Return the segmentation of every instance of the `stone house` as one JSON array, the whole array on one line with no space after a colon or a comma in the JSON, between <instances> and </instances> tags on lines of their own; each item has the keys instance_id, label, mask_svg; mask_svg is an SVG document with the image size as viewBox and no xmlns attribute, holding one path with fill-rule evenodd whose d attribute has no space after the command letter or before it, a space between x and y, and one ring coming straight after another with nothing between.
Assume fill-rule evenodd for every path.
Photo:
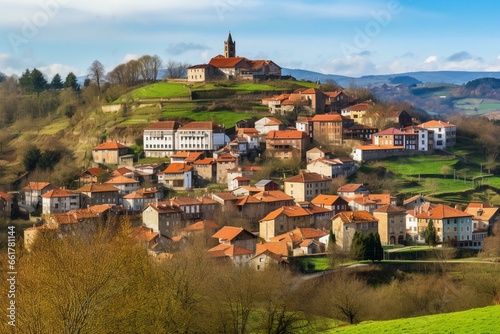
<instances>
[{"instance_id":1,"label":"stone house","mask_svg":"<svg viewBox=\"0 0 500 334\"><path fill-rule=\"evenodd\" d=\"M112 164L117 165L121 163L120 158L127 155L130 148L118 142L105 142L100 144L92 149L92 155L94 163L107 164Z\"/></svg>"}]
</instances>

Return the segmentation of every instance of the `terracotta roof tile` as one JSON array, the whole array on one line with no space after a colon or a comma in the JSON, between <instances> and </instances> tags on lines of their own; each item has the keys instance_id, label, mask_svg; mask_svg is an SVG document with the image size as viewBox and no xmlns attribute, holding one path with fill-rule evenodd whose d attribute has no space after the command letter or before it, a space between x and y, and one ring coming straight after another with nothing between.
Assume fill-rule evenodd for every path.
<instances>
[{"instance_id":1,"label":"terracotta roof tile","mask_svg":"<svg viewBox=\"0 0 500 334\"><path fill-rule=\"evenodd\" d=\"M93 150L116 150L124 148L128 148L128 147L120 143L116 142L104 142L97 146L92 149Z\"/></svg>"},{"instance_id":2,"label":"terracotta roof tile","mask_svg":"<svg viewBox=\"0 0 500 334\"><path fill-rule=\"evenodd\" d=\"M349 211L341 212L337 214L332 218L334 219L339 218L345 223L355 223L374 222L378 221L378 219L368 212L363 210L364 211Z\"/></svg>"},{"instance_id":3,"label":"terracotta roof tile","mask_svg":"<svg viewBox=\"0 0 500 334\"><path fill-rule=\"evenodd\" d=\"M443 219L447 218L468 217L472 217L473 215L451 207L443 204L439 204L435 208L428 210L430 211L420 213L415 217L422 219Z\"/></svg>"},{"instance_id":4,"label":"terracotta roof tile","mask_svg":"<svg viewBox=\"0 0 500 334\"><path fill-rule=\"evenodd\" d=\"M219 238L218 239L230 241L242 234L244 234L248 237L253 239L257 237L256 236L250 232L240 227L226 226L224 226L217 232L211 237L215 238Z\"/></svg>"},{"instance_id":5,"label":"terracotta roof tile","mask_svg":"<svg viewBox=\"0 0 500 334\"><path fill-rule=\"evenodd\" d=\"M28 185L23 188L23 190L42 190L47 187L51 185L49 182L29 182Z\"/></svg>"},{"instance_id":6,"label":"terracotta roof tile","mask_svg":"<svg viewBox=\"0 0 500 334\"><path fill-rule=\"evenodd\" d=\"M314 172L310 173L302 173L291 177L284 180L284 182L292 182L303 183L316 182L320 182L332 180L331 178Z\"/></svg>"},{"instance_id":7,"label":"terracotta roof tile","mask_svg":"<svg viewBox=\"0 0 500 334\"><path fill-rule=\"evenodd\" d=\"M174 121L161 121L154 123L144 129L147 130L174 130L179 128L180 126L180 124L178 122Z\"/></svg>"},{"instance_id":8,"label":"terracotta roof tile","mask_svg":"<svg viewBox=\"0 0 500 334\"><path fill-rule=\"evenodd\" d=\"M140 182L131 178L126 177L122 175L121 175L113 178L108 181L105 182L105 184L136 184L140 183Z\"/></svg>"},{"instance_id":9,"label":"terracotta roof tile","mask_svg":"<svg viewBox=\"0 0 500 334\"><path fill-rule=\"evenodd\" d=\"M93 184L88 184L81 187L82 188L77 189L77 191L82 192L88 192L92 193L101 192L117 192L120 190L111 184L107 184L91 183Z\"/></svg>"},{"instance_id":10,"label":"terracotta roof tile","mask_svg":"<svg viewBox=\"0 0 500 334\"><path fill-rule=\"evenodd\" d=\"M307 137L307 134L304 132L296 130L271 130L267 135L266 139L302 139Z\"/></svg>"},{"instance_id":11,"label":"terracotta roof tile","mask_svg":"<svg viewBox=\"0 0 500 334\"><path fill-rule=\"evenodd\" d=\"M191 167L193 166L182 163L171 163L163 172L166 174L175 174L184 173L189 171L193 168Z\"/></svg>"}]
</instances>

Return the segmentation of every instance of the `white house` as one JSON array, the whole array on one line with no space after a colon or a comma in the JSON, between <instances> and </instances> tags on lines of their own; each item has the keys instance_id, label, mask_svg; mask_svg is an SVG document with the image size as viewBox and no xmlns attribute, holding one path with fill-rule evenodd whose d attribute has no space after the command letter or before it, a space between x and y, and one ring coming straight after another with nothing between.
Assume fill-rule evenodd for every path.
<instances>
[{"instance_id":1,"label":"white house","mask_svg":"<svg viewBox=\"0 0 500 334\"><path fill-rule=\"evenodd\" d=\"M255 128L261 135L266 134L267 134L271 131L276 131L282 129L283 125L283 123L277 119L273 117L264 117L255 122Z\"/></svg>"},{"instance_id":2,"label":"white house","mask_svg":"<svg viewBox=\"0 0 500 334\"><path fill-rule=\"evenodd\" d=\"M175 147L176 151L215 151L225 146L230 142L230 138L225 133L224 126L220 126L212 122L191 122L179 128L175 134Z\"/></svg>"},{"instance_id":3,"label":"white house","mask_svg":"<svg viewBox=\"0 0 500 334\"><path fill-rule=\"evenodd\" d=\"M179 122L171 121L161 121L152 124L148 127L144 129L143 136L144 152L146 157L162 157L169 156L175 151L175 132L180 126Z\"/></svg>"},{"instance_id":4,"label":"white house","mask_svg":"<svg viewBox=\"0 0 500 334\"><path fill-rule=\"evenodd\" d=\"M452 146L456 145L456 125L451 124L447 122L441 121L432 120L427 122L420 124L420 128L429 129L434 131L434 149L445 149Z\"/></svg>"},{"instance_id":5,"label":"white house","mask_svg":"<svg viewBox=\"0 0 500 334\"><path fill-rule=\"evenodd\" d=\"M80 208L80 194L76 192L72 192L64 189L56 188L41 195L42 201L42 213L45 214L63 213Z\"/></svg>"},{"instance_id":6,"label":"white house","mask_svg":"<svg viewBox=\"0 0 500 334\"><path fill-rule=\"evenodd\" d=\"M348 176L354 172L356 167L354 161L349 158L338 158L332 159L320 158L307 163L307 170L310 172L314 172L326 176L333 178L344 175Z\"/></svg>"}]
</instances>

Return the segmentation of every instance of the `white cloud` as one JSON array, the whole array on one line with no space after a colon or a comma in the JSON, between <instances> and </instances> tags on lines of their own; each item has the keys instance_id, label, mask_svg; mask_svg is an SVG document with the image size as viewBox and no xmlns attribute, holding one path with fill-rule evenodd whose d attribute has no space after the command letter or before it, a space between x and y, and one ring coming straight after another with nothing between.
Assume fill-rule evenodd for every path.
<instances>
[{"instance_id":1,"label":"white cloud","mask_svg":"<svg viewBox=\"0 0 500 334\"><path fill-rule=\"evenodd\" d=\"M49 81L53 78L54 75L58 73L63 79L67 76L69 72L73 72L75 75L80 76L78 75L83 75L83 73L79 73L77 68L71 66L60 64L49 64L51 65L43 66L38 68L40 71L46 75Z\"/></svg>"},{"instance_id":2,"label":"white cloud","mask_svg":"<svg viewBox=\"0 0 500 334\"><path fill-rule=\"evenodd\" d=\"M136 54L128 53L123 57L123 59L121 63L126 63L132 60L136 60L141 57L140 56Z\"/></svg>"},{"instance_id":3,"label":"white cloud","mask_svg":"<svg viewBox=\"0 0 500 334\"><path fill-rule=\"evenodd\" d=\"M359 76L367 74L371 74L375 73L376 68L374 64L368 59L361 56L357 55L355 56L349 56L344 58L336 59L332 61L329 67L325 70L333 74L352 76Z\"/></svg>"}]
</instances>

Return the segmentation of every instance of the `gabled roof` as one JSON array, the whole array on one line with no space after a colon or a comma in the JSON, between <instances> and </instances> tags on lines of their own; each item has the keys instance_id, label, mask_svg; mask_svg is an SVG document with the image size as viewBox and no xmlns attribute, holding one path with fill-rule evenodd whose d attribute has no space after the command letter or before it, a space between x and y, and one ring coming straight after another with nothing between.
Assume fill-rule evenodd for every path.
<instances>
[{"instance_id":1,"label":"gabled roof","mask_svg":"<svg viewBox=\"0 0 500 334\"><path fill-rule=\"evenodd\" d=\"M296 243L308 239L318 239L328 234L322 230L311 228L296 228L296 229L274 237L270 238L270 242L285 241Z\"/></svg>"},{"instance_id":2,"label":"gabled roof","mask_svg":"<svg viewBox=\"0 0 500 334\"><path fill-rule=\"evenodd\" d=\"M332 219L334 220L338 218L344 223L356 223L375 222L379 220L373 216L373 215L366 211L362 210L363 211L349 211L341 212L335 215Z\"/></svg>"},{"instance_id":3,"label":"gabled roof","mask_svg":"<svg viewBox=\"0 0 500 334\"><path fill-rule=\"evenodd\" d=\"M420 124L419 126L423 128L427 128L444 127L456 127L456 125L446 122L438 120L430 120L430 121Z\"/></svg>"},{"instance_id":4,"label":"gabled roof","mask_svg":"<svg viewBox=\"0 0 500 334\"><path fill-rule=\"evenodd\" d=\"M67 189L56 188L47 192L40 197L45 198L56 198L69 197L76 194L75 192L66 190Z\"/></svg>"},{"instance_id":5,"label":"gabled roof","mask_svg":"<svg viewBox=\"0 0 500 334\"><path fill-rule=\"evenodd\" d=\"M358 194L353 197L346 200L352 201L359 204L364 205L374 204L379 205L389 205L394 198L394 197L389 194Z\"/></svg>"},{"instance_id":6,"label":"gabled roof","mask_svg":"<svg viewBox=\"0 0 500 334\"><path fill-rule=\"evenodd\" d=\"M193 162L197 160L201 157L203 156L203 152L194 152L180 151L182 152L177 152L169 157L174 158L179 158L183 159L187 162Z\"/></svg>"},{"instance_id":7,"label":"gabled roof","mask_svg":"<svg viewBox=\"0 0 500 334\"><path fill-rule=\"evenodd\" d=\"M256 246L256 254L259 254L267 250L271 251L272 253L277 254L284 257L288 256L288 246L286 241L272 241L268 242L262 243L257 243Z\"/></svg>"},{"instance_id":8,"label":"gabled roof","mask_svg":"<svg viewBox=\"0 0 500 334\"><path fill-rule=\"evenodd\" d=\"M284 180L284 182L305 183L315 182L319 182L331 180L331 178L314 172L310 172L312 173L302 173L291 177Z\"/></svg>"},{"instance_id":9,"label":"gabled roof","mask_svg":"<svg viewBox=\"0 0 500 334\"><path fill-rule=\"evenodd\" d=\"M181 162L182 163L171 163L163 172L163 173L168 174L178 174L187 172L191 170L192 168L192 166Z\"/></svg>"},{"instance_id":10,"label":"gabled roof","mask_svg":"<svg viewBox=\"0 0 500 334\"><path fill-rule=\"evenodd\" d=\"M216 161L219 163L226 162L232 162L236 161L236 159L233 155L229 153L225 153L218 156Z\"/></svg>"},{"instance_id":11,"label":"gabled roof","mask_svg":"<svg viewBox=\"0 0 500 334\"><path fill-rule=\"evenodd\" d=\"M187 228L182 229L182 231L188 231L192 232L197 231L212 230L216 230L220 229L220 226L214 221L209 220L205 220L203 221L199 221L186 227Z\"/></svg>"},{"instance_id":12,"label":"gabled roof","mask_svg":"<svg viewBox=\"0 0 500 334\"><path fill-rule=\"evenodd\" d=\"M392 127L387 129L373 134L373 136L384 135L406 135L409 133L404 132Z\"/></svg>"},{"instance_id":13,"label":"gabled roof","mask_svg":"<svg viewBox=\"0 0 500 334\"><path fill-rule=\"evenodd\" d=\"M214 257L231 257L238 256L249 255L253 254L253 252L247 249L239 247L232 245L222 244L220 244L208 250L209 254Z\"/></svg>"},{"instance_id":14,"label":"gabled roof","mask_svg":"<svg viewBox=\"0 0 500 334\"><path fill-rule=\"evenodd\" d=\"M354 184L350 183L352 184L347 184L338 188L337 191L338 192L353 192L360 189L360 188L364 188L363 184Z\"/></svg>"},{"instance_id":15,"label":"gabled roof","mask_svg":"<svg viewBox=\"0 0 500 334\"><path fill-rule=\"evenodd\" d=\"M212 165L216 163L215 159L213 158L206 158L198 160L197 160L192 163L195 165Z\"/></svg>"},{"instance_id":16,"label":"gabled roof","mask_svg":"<svg viewBox=\"0 0 500 334\"><path fill-rule=\"evenodd\" d=\"M284 215L288 217L289 218L294 217L298 217L311 216L312 214L301 207L297 205L293 206L284 206L271 212L259 221L261 222L265 221L274 220L278 217L282 215Z\"/></svg>"},{"instance_id":17,"label":"gabled roof","mask_svg":"<svg viewBox=\"0 0 500 334\"><path fill-rule=\"evenodd\" d=\"M389 205L384 205L374 210L373 212L386 213L406 213L406 209L403 207L396 206L391 204L387 204Z\"/></svg>"},{"instance_id":18,"label":"gabled roof","mask_svg":"<svg viewBox=\"0 0 500 334\"><path fill-rule=\"evenodd\" d=\"M153 203L149 204L144 210L145 210L149 207L150 207L154 210L160 214L175 213L182 213L183 211L179 208L169 201L162 201L164 202Z\"/></svg>"},{"instance_id":19,"label":"gabled roof","mask_svg":"<svg viewBox=\"0 0 500 334\"><path fill-rule=\"evenodd\" d=\"M342 122L343 120L342 116L339 114L335 113L333 114L324 114L316 115L312 118L312 122Z\"/></svg>"},{"instance_id":20,"label":"gabled roof","mask_svg":"<svg viewBox=\"0 0 500 334\"><path fill-rule=\"evenodd\" d=\"M48 182L29 182L28 185L23 188L23 190L30 190L28 191L35 190L42 190L47 187L52 185Z\"/></svg>"},{"instance_id":21,"label":"gabled roof","mask_svg":"<svg viewBox=\"0 0 500 334\"><path fill-rule=\"evenodd\" d=\"M187 196L177 196L170 199L171 200L169 201L178 206L189 205L198 205L202 203L196 198Z\"/></svg>"},{"instance_id":22,"label":"gabled roof","mask_svg":"<svg viewBox=\"0 0 500 334\"><path fill-rule=\"evenodd\" d=\"M444 219L451 218L468 217L472 217L473 215L451 207L447 205L440 204L433 208L428 211L421 213L415 216L420 219Z\"/></svg>"},{"instance_id":23,"label":"gabled roof","mask_svg":"<svg viewBox=\"0 0 500 334\"><path fill-rule=\"evenodd\" d=\"M159 234L158 232L153 232L152 229L144 226L140 226L132 229L132 234L134 238L138 241L144 241L149 242L153 240L160 235Z\"/></svg>"},{"instance_id":24,"label":"gabled roof","mask_svg":"<svg viewBox=\"0 0 500 334\"><path fill-rule=\"evenodd\" d=\"M247 239L250 238L254 239L257 238L254 234L240 227L226 226L224 226L217 232L211 237L216 238L223 240L230 241L241 235L245 235Z\"/></svg>"},{"instance_id":25,"label":"gabled roof","mask_svg":"<svg viewBox=\"0 0 500 334\"><path fill-rule=\"evenodd\" d=\"M272 202L287 201L293 201L294 199L293 197L288 195L282 191L280 190L271 190L267 191L262 191L254 195L253 196L253 197L266 203Z\"/></svg>"},{"instance_id":26,"label":"gabled roof","mask_svg":"<svg viewBox=\"0 0 500 334\"><path fill-rule=\"evenodd\" d=\"M403 201L403 205L406 205L410 203L419 199L423 199L425 202L425 197L421 195L416 195L414 196L413 196Z\"/></svg>"},{"instance_id":27,"label":"gabled roof","mask_svg":"<svg viewBox=\"0 0 500 334\"><path fill-rule=\"evenodd\" d=\"M13 198L13 196L7 193L0 191L0 198L4 199L5 200L9 200Z\"/></svg>"},{"instance_id":28,"label":"gabled roof","mask_svg":"<svg viewBox=\"0 0 500 334\"><path fill-rule=\"evenodd\" d=\"M499 213L499 208L497 207L490 207L487 205L485 206L481 203L470 203L464 211L469 214L472 214L474 220L489 220ZM479 204L481 205L476 205Z\"/></svg>"},{"instance_id":29,"label":"gabled roof","mask_svg":"<svg viewBox=\"0 0 500 334\"><path fill-rule=\"evenodd\" d=\"M120 190L111 184L106 184L92 183L83 186L76 191L80 192L88 192L92 193L103 192L117 192Z\"/></svg>"},{"instance_id":30,"label":"gabled roof","mask_svg":"<svg viewBox=\"0 0 500 334\"><path fill-rule=\"evenodd\" d=\"M104 182L107 184L137 184L140 182L131 178L126 177L122 175L121 175L113 178L108 181Z\"/></svg>"},{"instance_id":31,"label":"gabled roof","mask_svg":"<svg viewBox=\"0 0 500 334\"><path fill-rule=\"evenodd\" d=\"M282 263L283 262L288 263L288 261L283 258L281 254L277 254L267 249L264 250L260 252L256 252L256 255L252 258L256 258L260 256L265 255L278 263Z\"/></svg>"},{"instance_id":32,"label":"gabled roof","mask_svg":"<svg viewBox=\"0 0 500 334\"><path fill-rule=\"evenodd\" d=\"M223 57L215 57L210 60L208 64L218 68L230 68L237 67L238 65L249 68L248 59L243 57L232 57L226 58L222 56Z\"/></svg>"},{"instance_id":33,"label":"gabled roof","mask_svg":"<svg viewBox=\"0 0 500 334\"><path fill-rule=\"evenodd\" d=\"M121 149L128 148L128 147L118 142L104 142L93 148L92 150L116 150Z\"/></svg>"},{"instance_id":34,"label":"gabled roof","mask_svg":"<svg viewBox=\"0 0 500 334\"><path fill-rule=\"evenodd\" d=\"M358 111L364 111L368 110L372 105L373 107L373 102L363 102L361 103L355 104L355 105L344 108L341 110Z\"/></svg>"},{"instance_id":35,"label":"gabled roof","mask_svg":"<svg viewBox=\"0 0 500 334\"><path fill-rule=\"evenodd\" d=\"M224 192L217 192L212 194L212 196L218 197L224 201L236 201L240 199L231 192L227 191Z\"/></svg>"},{"instance_id":36,"label":"gabled roof","mask_svg":"<svg viewBox=\"0 0 500 334\"><path fill-rule=\"evenodd\" d=\"M80 175L89 174L96 177L100 175L103 170L104 169L100 168L96 167L98 168L89 168L82 172Z\"/></svg>"},{"instance_id":37,"label":"gabled roof","mask_svg":"<svg viewBox=\"0 0 500 334\"><path fill-rule=\"evenodd\" d=\"M296 130L271 130L267 135L266 139L300 139L300 140L307 137L307 134L304 132Z\"/></svg>"},{"instance_id":38,"label":"gabled roof","mask_svg":"<svg viewBox=\"0 0 500 334\"><path fill-rule=\"evenodd\" d=\"M327 205L331 206L338 201L344 202L342 203L346 204L348 203L341 197L336 195L328 195L320 194L310 201L312 202L310 203L321 206L322 205Z\"/></svg>"},{"instance_id":39,"label":"gabled roof","mask_svg":"<svg viewBox=\"0 0 500 334\"><path fill-rule=\"evenodd\" d=\"M213 122L205 122L199 121L197 122L191 122L179 128L179 130L219 130L223 129L222 127Z\"/></svg>"},{"instance_id":40,"label":"gabled roof","mask_svg":"<svg viewBox=\"0 0 500 334\"><path fill-rule=\"evenodd\" d=\"M178 122L174 121L161 121L154 123L145 128L144 130L174 130L179 128L180 126L180 124Z\"/></svg>"}]
</instances>

